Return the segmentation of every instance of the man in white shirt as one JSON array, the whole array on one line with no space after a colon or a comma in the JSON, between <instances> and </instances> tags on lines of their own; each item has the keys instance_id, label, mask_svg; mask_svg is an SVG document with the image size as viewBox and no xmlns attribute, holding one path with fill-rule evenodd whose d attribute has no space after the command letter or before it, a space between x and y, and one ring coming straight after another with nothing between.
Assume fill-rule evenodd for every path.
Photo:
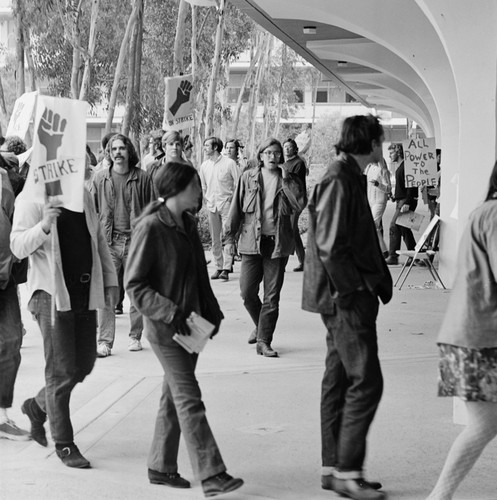
<instances>
[{"instance_id":1,"label":"man in white shirt","mask_svg":"<svg viewBox=\"0 0 497 500\"><path fill-rule=\"evenodd\" d=\"M223 141L216 137L209 137L204 142L204 152L207 158L200 167L200 176L205 205L209 212L209 217L213 256L217 269L210 279L221 279L227 281L232 265L232 258L231 254L223 250L221 238L224 225L227 218L236 185L240 174L236 163L231 159L221 154L223 147Z\"/></svg>"}]
</instances>

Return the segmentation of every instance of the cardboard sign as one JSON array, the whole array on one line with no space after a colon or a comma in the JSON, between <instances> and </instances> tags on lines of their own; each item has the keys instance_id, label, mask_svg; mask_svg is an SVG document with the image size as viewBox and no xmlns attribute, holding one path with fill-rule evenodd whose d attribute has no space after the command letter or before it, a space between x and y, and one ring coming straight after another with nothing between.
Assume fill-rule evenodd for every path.
<instances>
[{"instance_id":1,"label":"cardboard sign","mask_svg":"<svg viewBox=\"0 0 497 500\"><path fill-rule=\"evenodd\" d=\"M406 188L416 187L421 188L428 186L436 186L437 182L437 171L435 138L415 138L403 142L405 169L405 180Z\"/></svg>"},{"instance_id":2,"label":"cardboard sign","mask_svg":"<svg viewBox=\"0 0 497 500\"><path fill-rule=\"evenodd\" d=\"M16 100L12 114L10 118L6 134L6 136L17 136L24 140L28 132L30 124L32 120L36 105L37 99L39 94L38 90L33 92L25 93Z\"/></svg>"},{"instance_id":3,"label":"cardboard sign","mask_svg":"<svg viewBox=\"0 0 497 500\"><path fill-rule=\"evenodd\" d=\"M23 192L29 199L44 203L48 201L59 205L72 211L83 212L84 180L86 153L86 115L88 103L82 101L44 96L39 96L38 100L34 130L33 146L31 165Z\"/></svg>"},{"instance_id":4,"label":"cardboard sign","mask_svg":"<svg viewBox=\"0 0 497 500\"><path fill-rule=\"evenodd\" d=\"M174 77L165 77L165 104L163 126L163 130L178 129L183 129L193 127L194 123L193 110L193 95L191 94L193 85L193 78L191 74Z\"/></svg>"}]
</instances>

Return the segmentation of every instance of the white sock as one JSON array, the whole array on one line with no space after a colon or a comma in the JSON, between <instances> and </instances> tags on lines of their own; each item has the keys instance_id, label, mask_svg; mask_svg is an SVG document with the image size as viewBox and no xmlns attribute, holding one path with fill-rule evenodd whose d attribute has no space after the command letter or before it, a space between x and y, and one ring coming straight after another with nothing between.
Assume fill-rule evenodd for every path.
<instances>
[{"instance_id":1,"label":"white sock","mask_svg":"<svg viewBox=\"0 0 497 500\"><path fill-rule=\"evenodd\" d=\"M8 421L7 409L5 408L0 407L0 425L3 424Z\"/></svg>"},{"instance_id":2,"label":"white sock","mask_svg":"<svg viewBox=\"0 0 497 500\"><path fill-rule=\"evenodd\" d=\"M322 466L322 475L324 476L328 476L333 475L335 471L335 467L329 466Z\"/></svg>"}]
</instances>

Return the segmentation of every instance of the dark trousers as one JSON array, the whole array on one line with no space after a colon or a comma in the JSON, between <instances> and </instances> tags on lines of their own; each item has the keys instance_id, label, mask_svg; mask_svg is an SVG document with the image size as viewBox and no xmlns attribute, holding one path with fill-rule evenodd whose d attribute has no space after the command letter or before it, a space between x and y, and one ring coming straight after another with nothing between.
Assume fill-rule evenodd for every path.
<instances>
[{"instance_id":1,"label":"dark trousers","mask_svg":"<svg viewBox=\"0 0 497 500\"><path fill-rule=\"evenodd\" d=\"M56 444L69 444L73 442L73 430L70 418L70 410L69 406L71 393L76 384L83 381L92 370L96 359L96 311L88 311L88 291L77 294L71 294L71 311L56 311L54 326L51 320L51 295L44 291L38 290L33 295L29 303L29 309L35 317L39 325L43 339L45 362L45 385L35 397L36 402L42 411L48 414L52 437Z\"/></svg>"},{"instance_id":2,"label":"dark trousers","mask_svg":"<svg viewBox=\"0 0 497 500\"><path fill-rule=\"evenodd\" d=\"M300 265L303 265L305 260L305 252L304 247L299 230L298 224L298 220L301 213L297 213L292 216L292 224L295 237L295 251Z\"/></svg>"},{"instance_id":3,"label":"dark trousers","mask_svg":"<svg viewBox=\"0 0 497 500\"><path fill-rule=\"evenodd\" d=\"M416 243L414 236L410 228L402 226L396 224L396 220L401 213L401 207L399 201L397 201L396 209L391 221L389 231L389 256L391 257L398 258L397 250L400 250L401 246L401 239L403 239L406 246L407 250L414 250ZM416 210L417 202L415 202L408 207L412 211Z\"/></svg>"},{"instance_id":4,"label":"dark trousers","mask_svg":"<svg viewBox=\"0 0 497 500\"><path fill-rule=\"evenodd\" d=\"M22 327L20 310L16 287L12 281L4 290L0 289L0 408L8 408L12 407L15 382L21 359L20 351L22 342Z\"/></svg>"},{"instance_id":5,"label":"dark trousers","mask_svg":"<svg viewBox=\"0 0 497 500\"><path fill-rule=\"evenodd\" d=\"M176 473L178 468L177 461L180 438L182 433L186 445L195 476L198 480L203 480L227 470L207 420L205 408L201 398L201 392L195 374L195 369L198 355L189 353L172 340L172 332L164 334L162 344L150 343L152 349L163 367L164 375L160 404L155 426L154 434L148 460L148 468L159 472L170 473Z\"/></svg>"},{"instance_id":6,"label":"dark trousers","mask_svg":"<svg viewBox=\"0 0 497 500\"><path fill-rule=\"evenodd\" d=\"M284 279L285 268L288 261L288 257L270 259L275 245L274 239L262 237L261 242L261 253L256 255L242 254L240 277L240 285L241 295L246 309L257 328L257 340L264 343L271 344L279 313L279 304L280 294ZM259 297L259 290L261 282L263 283L263 302Z\"/></svg>"},{"instance_id":7,"label":"dark trousers","mask_svg":"<svg viewBox=\"0 0 497 500\"><path fill-rule=\"evenodd\" d=\"M352 477L362 477L362 470L366 452L366 437L381 398L383 387L383 379L377 352L376 318L378 311L378 298L367 291L357 292L351 309L343 309L337 306L334 314L322 315L322 319L327 329L327 350L325 370L322 382L321 411L322 466L335 467L339 472L350 473Z\"/></svg>"}]
</instances>

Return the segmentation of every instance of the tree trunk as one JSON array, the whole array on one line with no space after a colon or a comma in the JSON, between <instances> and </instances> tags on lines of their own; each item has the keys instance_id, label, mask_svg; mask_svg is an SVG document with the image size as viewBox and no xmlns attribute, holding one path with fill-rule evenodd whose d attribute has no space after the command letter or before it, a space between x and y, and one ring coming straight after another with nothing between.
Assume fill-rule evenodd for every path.
<instances>
[{"instance_id":1,"label":"tree trunk","mask_svg":"<svg viewBox=\"0 0 497 500\"><path fill-rule=\"evenodd\" d=\"M278 86L277 101L277 105L275 123L273 134L274 137L278 137L279 133L283 101L283 86L285 78L285 71L287 59L287 45L283 43L282 47L282 51L281 64Z\"/></svg>"},{"instance_id":2,"label":"tree trunk","mask_svg":"<svg viewBox=\"0 0 497 500\"><path fill-rule=\"evenodd\" d=\"M8 115L6 106L5 101L3 85L2 79L0 74L0 110L1 114L0 125L0 135L4 136L3 135L3 130L4 126L7 127L8 123Z\"/></svg>"},{"instance_id":3,"label":"tree trunk","mask_svg":"<svg viewBox=\"0 0 497 500\"><path fill-rule=\"evenodd\" d=\"M32 53L32 49L30 41L30 32L29 28L25 27L23 33L25 44L25 54L27 66L27 70L29 77L29 91L36 91L36 75Z\"/></svg>"},{"instance_id":4,"label":"tree trunk","mask_svg":"<svg viewBox=\"0 0 497 500\"><path fill-rule=\"evenodd\" d=\"M133 5L132 11L128 20L127 26L122 40L118 59L115 70L113 84L109 101L109 106L106 123L105 132L106 134L111 131L117 100L117 96L120 83L120 79L129 42L133 29L138 17L138 1L136 0Z\"/></svg>"},{"instance_id":5,"label":"tree trunk","mask_svg":"<svg viewBox=\"0 0 497 500\"><path fill-rule=\"evenodd\" d=\"M266 57L269 46L269 34L266 32L263 36L263 47L262 52L257 69L249 100L248 115L248 123L250 124L250 128L248 141L249 145L249 151L252 156L255 156L255 148L256 120L259 97L260 85L266 62Z\"/></svg>"},{"instance_id":6,"label":"tree trunk","mask_svg":"<svg viewBox=\"0 0 497 500\"><path fill-rule=\"evenodd\" d=\"M134 27L133 34L129 45L128 66L128 70L126 94L125 110L121 129L121 133L129 137L129 133L134 110L134 100L135 78L136 56L136 51L138 32L138 21ZM137 5L141 0L137 0Z\"/></svg>"},{"instance_id":7,"label":"tree trunk","mask_svg":"<svg viewBox=\"0 0 497 500\"><path fill-rule=\"evenodd\" d=\"M175 39L174 43L173 62L173 75L176 76L184 73L184 69L183 56L185 32L185 22L188 10L188 6L186 0L180 0L177 19Z\"/></svg>"},{"instance_id":8,"label":"tree trunk","mask_svg":"<svg viewBox=\"0 0 497 500\"><path fill-rule=\"evenodd\" d=\"M191 4L192 29L191 44L191 69L193 82L195 80L197 61L197 10L195 5Z\"/></svg>"},{"instance_id":9,"label":"tree trunk","mask_svg":"<svg viewBox=\"0 0 497 500\"><path fill-rule=\"evenodd\" d=\"M23 21L24 7L21 0L15 0L13 5L15 14L16 28L16 96L19 97L25 93L25 77L24 52Z\"/></svg>"},{"instance_id":10,"label":"tree trunk","mask_svg":"<svg viewBox=\"0 0 497 500\"><path fill-rule=\"evenodd\" d=\"M216 30L215 47L212 65L212 69L207 98L207 103L205 123L205 137L211 136L214 132L214 111L216 90L218 81L221 56L222 40L224 28L224 14L225 0L220 0L220 4L218 14L218 21Z\"/></svg>"},{"instance_id":11,"label":"tree trunk","mask_svg":"<svg viewBox=\"0 0 497 500\"><path fill-rule=\"evenodd\" d=\"M239 122L241 110L243 105L243 98L245 91L253 77L254 71L258 63L262 53L262 43L257 43L257 37L256 42L257 49L255 53L251 58L250 65L245 76L237 101L235 109L233 123L232 132L232 136L236 138L238 133Z\"/></svg>"},{"instance_id":12,"label":"tree trunk","mask_svg":"<svg viewBox=\"0 0 497 500\"><path fill-rule=\"evenodd\" d=\"M86 100L89 86L90 86L92 62L95 50L96 38L96 29L99 12L99 4L100 0L92 0L90 24L90 28L88 46L88 51L85 63L81 86L81 90L79 96L79 100Z\"/></svg>"},{"instance_id":13,"label":"tree trunk","mask_svg":"<svg viewBox=\"0 0 497 500\"><path fill-rule=\"evenodd\" d=\"M140 0L141 5L137 21L137 35L136 44L135 65L134 88L134 109L133 118L131 122L131 127L132 135L134 135L137 143L139 144L139 138L141 131L141 121L142 117L141 112L141 77L142 57L143 35L143 17L145 0Z\"/></svg>"}]
</instances>

